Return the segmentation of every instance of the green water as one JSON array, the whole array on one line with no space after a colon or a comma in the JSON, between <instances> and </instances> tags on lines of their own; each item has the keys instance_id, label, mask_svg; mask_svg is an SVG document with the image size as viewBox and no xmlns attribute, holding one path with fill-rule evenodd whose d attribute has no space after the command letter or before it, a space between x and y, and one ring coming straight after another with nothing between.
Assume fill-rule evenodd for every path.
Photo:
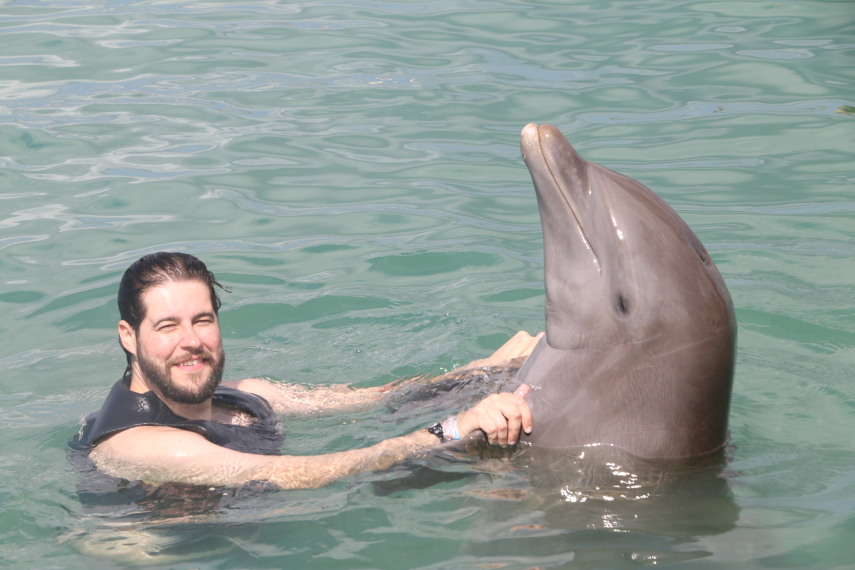
<instances>
[{"instance_id":1,"label":"green water","mask_svg":"<svg viewBox=\"0 0 855 570\"><path fill-rule=\"evenodd\" d=\"M343 0L334 2L4 2L0 7L0 419L5 437L0 449L0 559L10 568L93 568L145 562L145 539L172 543L160 565L179 568L632 568L651 565L703 568L848 568L853 564L851 538L855 530L855 315L852 284L855 280L855 3L844 1L622 1ZM705 243L729 285L739 321L739 349L731 418L732 452L719 502L676 505L564 507L561 516L501 491L525 485L520 467L490 461L468 468L474 478L379 494L371 474L316 491L264 494L195 520L117 528L86 515L79 504L64 445L82 415L97 408L124 365L116 340L115 289L122 270L143 253L173 248L198 254L230 289L221 315L230 377L269 375L300 382L379 384L401 376L441 372L491 351L518 329L543 329L541 231L531 183L518 151L519 130L529 121L557 124L585 157L641 180L669 201ZM438 410L428 409L402 425L372 414L288 421L287 453L314 453L362 445L433 419Z\"/></svg>"}]
</instances>

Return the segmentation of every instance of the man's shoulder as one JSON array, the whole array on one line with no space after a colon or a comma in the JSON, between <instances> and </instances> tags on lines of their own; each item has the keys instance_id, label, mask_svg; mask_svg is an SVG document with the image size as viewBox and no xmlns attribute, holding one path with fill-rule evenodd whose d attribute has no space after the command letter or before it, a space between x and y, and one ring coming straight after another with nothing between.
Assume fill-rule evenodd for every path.
<instances>
[{"instance_id":1,"label":"man's shoulder","mask_svg":"<svg viewBox=\"0 0 855 570\"><path fill-rule=\"evenodd\" d=\"M122 430L107 437L95 446L102 453L107 452L112 456L140 456L185 454L191 451L196 451L213 445L202 435L196 432L171 426L157 425L139 425Z\"/></svg>"},{"instance_id":2,"label":"man's shoulder","mask_svg":"<svg viewBox=\"0 0 855 570\"><path fill-rule=\"evenodd\" d=\"M103 439L121 430L139 425L160 423L159 420L163 413L156 398L152 398L147 394L140 394L133 392L129 389L127 377L118 381L113 385L104 402L101 409L88 415L84 424L69 442L69 446L74 449L90 449Z\"/></svg>"},{"instance_id":3,"label":"man's shoulder","mask_svg":"<svg viewBox=\"0 0 855 570\"><path fill-rule=\"evenodd\" d=\"M270 380L262 378L243 378L245 379L231 380L225 380L221 382L220 386L223 387L251 393L256 393L255 390L260 389L265 389L270 387L272 383Z\"/></svg>"},{"instance_id":4,"label":"man's shoulder","mask_svg":"<svg viewBox=\"0 0 855 570\"><path fill-rule=\"evenodd\" d=\"M280 388L273 382L269 380L261 378L244 378L246 379L224 381L220 384L221 389L233 390L239 393L248 394L260 399L274 410L279 412L277 404L279 397Z\"/></svg>"}]
</instances>

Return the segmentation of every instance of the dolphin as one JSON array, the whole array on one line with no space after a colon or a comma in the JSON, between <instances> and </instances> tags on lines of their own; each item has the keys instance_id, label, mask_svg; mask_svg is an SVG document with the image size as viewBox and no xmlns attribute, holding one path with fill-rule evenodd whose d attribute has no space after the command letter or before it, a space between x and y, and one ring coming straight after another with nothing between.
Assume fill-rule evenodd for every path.
<instances>
[{"instance_id":1,"label":"dolphin","mask_svg":"<svg viewBox=\"0 0 855 570\"><path fill-rule=\"evenodd\" d=\"M520 370L516 379L533 387L527 398L534 416L534 431L522 439L535 447L561 450L591 446L613 446L643 459L676 459L701 457L723 448L728 440L727 425L736 349L736 324L728 288L702 243L672 208L638 181L582 159L556 127L529 123L521 133L521 150L535 187L543 229L546 332Z\"/></svg>"}]
</instances>

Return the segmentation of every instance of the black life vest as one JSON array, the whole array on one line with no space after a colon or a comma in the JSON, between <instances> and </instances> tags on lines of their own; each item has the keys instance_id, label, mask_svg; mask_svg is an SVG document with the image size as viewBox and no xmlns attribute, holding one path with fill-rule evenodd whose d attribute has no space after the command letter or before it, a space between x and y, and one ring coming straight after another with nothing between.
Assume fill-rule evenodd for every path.
<instances>
[{"instance_id":1,"label":"black life vest","mask_svg":"<svg viewBox=\"0 0 855 570\"><path fill-rule=\"evenodd\" d=\"M241 452L270 455L280 454L284 437L279 418L266 400L257 395L226 387L218 387L213 396L214 404L234 408L253 417L253 421L248 425L234 425L205 420L189 420L175 414L152 392L137 393L130 390L130 377L125 377L113 386L101 409L87 417L83 426L69 441L69 447L78 451L90 451L105 438L127 429L140 426L163 426L192 431L201 435L216 445Z\"/></svg>"}]
</instances>

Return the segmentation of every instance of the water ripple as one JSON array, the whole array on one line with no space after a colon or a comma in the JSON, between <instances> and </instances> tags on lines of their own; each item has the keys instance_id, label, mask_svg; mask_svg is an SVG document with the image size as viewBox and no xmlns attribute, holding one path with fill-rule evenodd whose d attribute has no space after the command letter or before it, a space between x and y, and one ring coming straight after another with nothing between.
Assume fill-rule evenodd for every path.
<instances>
[{"instance_id":1,"label":"water ripple","mask_svg":"<svg viewBox=\"0 0 855 570\"><path fill-rule=\"evenodd\" d=\"M541 565L631 566L697 558L710 569L803 563L838 568L850 564L851 505L838 499L855 490L850 435L853 431L851 282L855 281L853 139L852 3L827 1L745 2L686 0L563 2L544 0L338 0L334 2L179 2L168 0L36 3L10 0L0 10L0 282L0 382L7 397L1 497L15 497L6 556L20 568L88 564L66 544L44 554L59 529L78 528L77 504L63 457L64 440L125 366L115 342L115 284L130 261L157 250L183 250L202 256L234 290L224 305L223 324L234 374L278 374L308 382L358 381L367 385L450 367L494 349L511 330L542 328L542 243L536 201L518 149L519 130L530 121L556 123L586 158L638 178L666 198L694 227L726 277L738 311L740 342L731 426L736 447L729 482L740 519L722 536L650 526L631 531L614 506L595 511L598 529L576 528L574 514L547 509L518 482L522 472L506 462L438 468L487 469L472 480L379 497L363 479L270 502L314 505L310 513L259 511L251 504L228 514L242 524L249 520L267 536L302 536L303 544L249 538L228 558L192 564L334 566L347 559L385 569L405 551L415 567ZM296 450L331 449L399 428L366 413L350 425L329 417L289 426ZM463 543L472 532L483 534L483 548ZM173 547L192 551L194 542L174 539ZM437 528L437 515L452 526Z\"/></svg>"}]
</instances>

